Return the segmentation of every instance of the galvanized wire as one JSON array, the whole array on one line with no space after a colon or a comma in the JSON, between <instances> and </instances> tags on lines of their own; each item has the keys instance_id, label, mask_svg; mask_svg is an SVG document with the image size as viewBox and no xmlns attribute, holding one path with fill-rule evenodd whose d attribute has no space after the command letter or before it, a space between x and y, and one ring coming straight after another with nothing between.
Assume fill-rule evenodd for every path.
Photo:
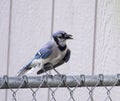
<instances>
[{"instance_id":1,"label":"galvanized wire","mask_svg":"<svg viewBox=\"0 0 120 101\"><path fill-rule=\"evenodd\" d=\"M57 101L56 93L59 89L59 88L63 87L67 89L69 96L65 96L67 97L67 101L77 101L76 98L75 94L77 89L81 89L83 88L87 90L88 97L87 95L85 101L95 101L94 98L94 93L95 89L98 89L98 87L103 87L106 92L106 96L104 100L105 101L113 101L113 98L111 97L111 93L114 87L116 86L120 86L120 74L109 76L111 75L106 75L100 74L95 76L87 75L77 75L73 76L61 75L52 75L46 74L46 75L34 77L23 76L21 77L9 77L6 75L2 77L0 77L0 89L9 89L11 92L12 97L12 101L18 101L20 100L16 96L20 89L29 89L31 91L32 101L40 101L37 98L38 91L42 88L48 88L50 92L51 98L50 97L49 101ZM61 93L60 95L62 95Z\"/></svg>"}]
</instances>

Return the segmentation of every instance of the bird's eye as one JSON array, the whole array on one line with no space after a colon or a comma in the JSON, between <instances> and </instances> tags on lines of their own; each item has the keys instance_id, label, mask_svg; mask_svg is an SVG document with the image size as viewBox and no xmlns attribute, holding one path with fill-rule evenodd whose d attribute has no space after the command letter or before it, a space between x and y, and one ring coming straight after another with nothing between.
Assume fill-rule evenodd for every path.
<instances>
[{"instance_id":1,"label":"bird's eye","mask_svg":"<svg viewBox=\"0 0 120 101\"><path fill-rule=\"evenodd\" d=\"M60 38L62 38L62 36L57 37Z\"/></svg>"}]
</instances>

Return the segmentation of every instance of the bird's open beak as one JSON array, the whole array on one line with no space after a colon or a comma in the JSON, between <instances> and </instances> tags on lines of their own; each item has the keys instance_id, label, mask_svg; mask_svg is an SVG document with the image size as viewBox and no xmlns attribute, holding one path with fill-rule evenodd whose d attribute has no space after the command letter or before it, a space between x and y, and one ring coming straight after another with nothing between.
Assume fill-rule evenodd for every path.
<instances>
[{"instance_id":1,"label":"bird's open beak","mask_svg":"<svg viewBox=\"0 0 120 101\"><path fill-rule=\"evenodd\" d=\"M73 39L72 35L68 34L64 37L67 39Z\"/></svg>"}]
</instances>

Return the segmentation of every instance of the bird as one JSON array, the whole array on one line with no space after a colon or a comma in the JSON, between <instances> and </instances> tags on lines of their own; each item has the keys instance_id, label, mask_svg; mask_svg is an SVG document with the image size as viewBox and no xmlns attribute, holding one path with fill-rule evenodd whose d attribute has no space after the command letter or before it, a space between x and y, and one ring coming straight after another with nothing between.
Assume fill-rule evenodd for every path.
<instances>
[{"instance_id":1,"label":"bird","mask_svg":"<svg viewBox=\"0 0 120 101\"><path fill-rule=\"evenodd\" d=\"M60 74L55 68L63 64L68 62L70 58L71 54L71 50L68 47L66 41L70 39L73 39L73 36L72 35L60 30L61 31L58 31L52 34L52 39L43 46L42 47L35 55L33 59L26 65L17 72L17 76L19 77L22 76L29 71L36 67L37 67L41 68L37 71L37 75L40 74L44 73L52 69L58 74Z\"/></svg>"}]
</instances>

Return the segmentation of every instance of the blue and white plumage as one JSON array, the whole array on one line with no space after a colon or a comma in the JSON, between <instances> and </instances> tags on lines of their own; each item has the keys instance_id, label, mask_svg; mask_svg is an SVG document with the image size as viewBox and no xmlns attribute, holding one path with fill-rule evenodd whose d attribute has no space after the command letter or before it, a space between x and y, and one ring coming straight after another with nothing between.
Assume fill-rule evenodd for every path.
<instances>
[{"instance_id":1,"label":"blue and white plumage","mask_svg":"<svg viewBox=\"0 0 120 101\"><path fill-rule=\"evenodd\" d=\"M21 69L20 70L17 74L17 76L21 76L27 72L28 71L36 67L36 66L40 67L40 70L36 73L39 74L43 73L51 69L53 69L59 66L60 65L61 65L69 60L71 51L68 48L66 44L66 40L70 39L74 39L72 37L72 35L65 33L67 32L62 31L58 31L58 32L52 34L53 40L50 41L41 48L36 54L30 63L29 63Z\"/></svg>"}]
</instances>

